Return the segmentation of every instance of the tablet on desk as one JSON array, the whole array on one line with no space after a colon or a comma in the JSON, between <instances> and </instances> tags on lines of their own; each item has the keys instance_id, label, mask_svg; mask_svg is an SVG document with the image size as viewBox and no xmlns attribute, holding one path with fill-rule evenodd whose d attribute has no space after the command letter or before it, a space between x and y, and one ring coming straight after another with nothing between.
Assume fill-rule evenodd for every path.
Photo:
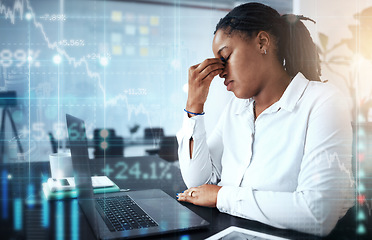
<instances>
[{"instance_id":1,"label":"tablet on desk","mask_svg":"<svg viewBox=\"0 0 372 240\"><path fill-rule=\"evenodd\" d=\"M258 232L253 231L233 226L230 227L206 239L207 240L233 240L238 239L257 240L288 240L288 239L275 236Z\"/></svg>"}]
</instances>

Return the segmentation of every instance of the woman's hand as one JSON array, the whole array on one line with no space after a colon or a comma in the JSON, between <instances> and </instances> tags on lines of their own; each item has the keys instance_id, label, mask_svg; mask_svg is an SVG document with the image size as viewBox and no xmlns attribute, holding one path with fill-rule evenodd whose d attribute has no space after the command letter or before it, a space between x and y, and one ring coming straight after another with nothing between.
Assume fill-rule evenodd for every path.
<instances>
[{"instance_id":1,"label":"woman's hand","mask_svg":"<svg viewBox=\"0 0 372 240\"><path fill-rule=\"evenodd\" d=\"M218 191L220 190L221 186L213 185L209 184L205 184L198 187L193 187L186 190L182 193L178 193L177 196L178 201L190 202L196 205L204 206L209 207L216 207Z\"/></svg>"},{"instance_id":2,"label":"woman's hand","mask_svg":"<svg viewBox=\"0 0 372 240\"><path fill-rule=\"evenodd\" d=\"M189 87L188 92L188 98L187 102L186 109L191 112L199 113L203 112L203 107L208 95L209 89L211 82L215 76L223 72L224 67L224 63L221 59L217 58L205 59L202 63L189 67L189 78L188 83Z\"/></svg>"}]
</instances>

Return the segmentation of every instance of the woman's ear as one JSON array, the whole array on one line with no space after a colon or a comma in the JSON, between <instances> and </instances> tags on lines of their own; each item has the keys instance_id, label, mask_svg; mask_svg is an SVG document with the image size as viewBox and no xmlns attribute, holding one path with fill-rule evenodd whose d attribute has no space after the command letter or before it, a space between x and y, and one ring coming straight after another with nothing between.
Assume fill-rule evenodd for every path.
<instances>
[{"instance_id":1,"label":"woman's ear","mask_svg":"<svg viewBox=\"0 0 372 240\"><path fill-rule=\"evenodd\" d=\"M257 39L259 44L260 50L262 54L267 54L271 41L270 36L266 31L260 31L257 35Z\"/></svg>"}]
</instances>

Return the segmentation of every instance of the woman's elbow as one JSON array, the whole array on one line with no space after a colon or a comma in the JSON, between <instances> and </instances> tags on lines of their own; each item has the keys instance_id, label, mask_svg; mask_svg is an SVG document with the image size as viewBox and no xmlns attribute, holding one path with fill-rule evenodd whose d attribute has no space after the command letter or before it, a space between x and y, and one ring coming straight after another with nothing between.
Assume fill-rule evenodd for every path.
<instances>
[{"instance_id":1,"label":"woman's elbow","mask_svg":"<svg viewBox=\"0 0 372 240\"><path fill-rule=\"evenodd\" d=\"M331 216L323 216L325 217L321 219L317 219L311 218L312 219L305 222L307 223L301 223L301 226L297 227L294 227L294 231L295 230L309 234L315 235L320 237L324 237L330 234L330 233L334 228L338 220L335 217Z\"/></svg>"},{"instance_id":2,"label":"woman's elbow","mask_svg":"<svg viewBox=\"0 0 372 240\"><path fill-rule=\"evenodd\" d=\"M208 182L208 181L209 180L198 177L197 177L195 172L187 171L181 171L183 180L187 188L196 187L197 187L204 184Z\"/></svg>"},{"instance_id":3,"label":"woman's elbow","mask_svg":"<svg viewBox=\"0 0 372 240\"><path fill-rule=\"evenodd\" d=\"M307 211L308 218L308 222L306 227L302 229L304 232L322 237L329 235L335 227L338 221L345 215L347 211L353 204L346 199L341 200L341 197L337 200L325 194L318 193L319 198L308 205Z\"/></svg>"}]
</instances>

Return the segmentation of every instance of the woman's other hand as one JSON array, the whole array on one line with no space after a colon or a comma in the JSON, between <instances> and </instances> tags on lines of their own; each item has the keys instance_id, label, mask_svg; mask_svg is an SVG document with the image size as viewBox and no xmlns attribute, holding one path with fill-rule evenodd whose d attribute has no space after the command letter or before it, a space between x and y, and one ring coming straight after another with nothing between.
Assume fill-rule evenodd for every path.
<instances>
[{"instance_id":1,"label":"woman's other hand","mask_svg":"<svg viewBox=\"0 0 372 240\"><path fill-rule=\"evenodd\" d=\"M196 205L208 207L216 207L218 191L220 190L221 186L213 185L209 184L205 184L198 187L193 187L186 190L182 193L178 193L177 196L178 201L190 202Z\"/></svg>"},{"instance_id":2,"label":"woman's other hand","mask_svg":"<svg viewBox=\"0 0 372 240\"><path fill-rule=\"evenodd\" d=\"M202 113L203 111L204 104L206 101L208 95L209 89L211 82L215 76L223 72L224 67L224 63L221 59L217 58L212 58L204 60L202 63L189 67L188 93L188 98L186 108L186 110L196 113Z\"/></svg>"}]
</instances>

